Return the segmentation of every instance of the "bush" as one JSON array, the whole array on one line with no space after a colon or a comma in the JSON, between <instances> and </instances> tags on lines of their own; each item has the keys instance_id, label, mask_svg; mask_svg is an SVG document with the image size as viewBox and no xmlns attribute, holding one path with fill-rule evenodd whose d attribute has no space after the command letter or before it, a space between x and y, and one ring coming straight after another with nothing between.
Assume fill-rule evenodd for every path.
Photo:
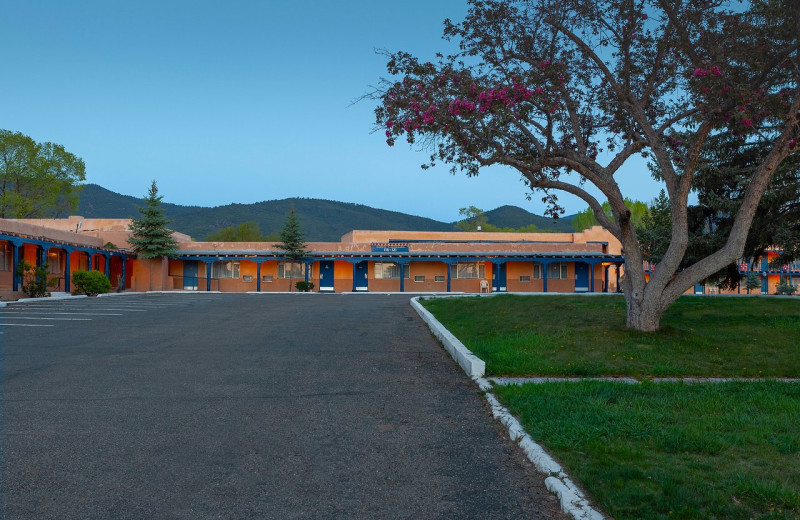
<instances>
[{"instance_id":1,"label":"bush","mask_svg":"<svg viewBox=\"0 0 800 520\"><path fill-rule=\"evenodd\" d=\"M303 292L309 292L313 290L315 285L311 282L307 282L302 280L297 282L296 282L295 286L298 291Z\"/></svg>"},{"instance_id":2,"label":"bush","mask_svg":"<svg viewBox=\"0 0 800 520\"><path fill-rule=\"evenodd\" d=\"M72 279L76 293L86 294L88 296L95 296L98 294L108 293L111 288L111 284L107 277L102 272L94 270L92 271L79 271L72 272Z\"/></svg>"},{"instance_id":3,"label":"bush","mask_svg":"<svg viewBox=\"0 0 800 520\"><path fill-rule=\"evenodd\" d=\"M50 295L48 288L54 287L58 280L57 278L48 278L47 264L37 267L31 264L27 260L22 259L17 266L17 274L23 278L21 290L27 297L34 298L45 297Z\"/></svg>"},{"instance_id":4,"label":"bush","mask_svg":"<svg viewBox=\"0 0 800 520\"><path fill-rule=\"evenodd\" d=\"M788 282L783 282L777 286L776 290L776 294L781 295L791 295L795 294L797 290L797 286L789 284Z\"/></svg>"}]
</instances>

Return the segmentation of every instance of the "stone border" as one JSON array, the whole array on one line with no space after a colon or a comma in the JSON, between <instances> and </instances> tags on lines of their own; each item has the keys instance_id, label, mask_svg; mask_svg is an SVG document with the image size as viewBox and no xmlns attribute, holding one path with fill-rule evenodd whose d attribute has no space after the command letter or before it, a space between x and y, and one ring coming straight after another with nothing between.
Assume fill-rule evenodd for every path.
<instances>
[{"instance_id":1,"label":"stone border","mask_svg":"<svg viewBox=\"0 0 800 520\"><path fill-rule=\"evenodd\" d=\"M415 297L411 299L411 305L426 323L429 327L435 337L441 341L445 348L467 374L473 379L482 378L485 373L485 362L479 358L467 348L451 333L428 311L419 303L420 297Z\"/></svg>"},{"instance_id":2,"label":"stone border","mask_svg":"<svg viewBox=\"0 0 800 520\"><path fill-rule=\"evenodd\" d=\"M492 377L488 380L495 385L507 385L540 384L551 382L570 382L593 381L610 382L630 384L640 384L644 382L665 383L680 382L686 384L701 384L705 383L716 384L731 382L767 382L800 383L800 378L781 378L755 377L751 378L739 377L648 377L641 379L630 377L588 377L584 378L574 377Z\"/></svg>"},{"instance_id":3,"label":"stone border","mask_svg":"<svg viewBox=\"0 0 800 520\"><path fill-rule=\"evenodd\" d=\"M605 520L604 516L592 507L582 491L569 477L560 465L538 444L527 434L521 424L499 401L491 392L492 383L483 377L485 370L485 363L467 348L418 302L422 297L411 298L411 305L459 365L476 383L483 392L491 408L493 417L501 422L508 430L511 441L516 441L539 472L546 474L545 487L559 498L562 511L570 515L577 520Z\"/></svg>"}]
</instances>

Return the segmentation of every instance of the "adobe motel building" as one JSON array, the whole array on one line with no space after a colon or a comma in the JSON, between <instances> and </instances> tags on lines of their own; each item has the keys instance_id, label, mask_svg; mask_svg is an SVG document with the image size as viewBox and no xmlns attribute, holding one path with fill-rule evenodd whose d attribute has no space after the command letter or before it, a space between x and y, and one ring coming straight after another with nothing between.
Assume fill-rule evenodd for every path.
<instances>
[{"instance_id":1,"label":"adobe motel building","mask_svg":"<svg viewBox=\"0 0 800 520\"><path fill-rule=\"evenodd\" d=\"M0 220L0 297L6 300L24 297L21 291L22 280L14 274L16 265L23 259L35 265L47 264L51 275L59 281L54 291L72 291L71 274L76 270L102 270L109 278L114 288L124 285L125 290L148 291L286 292L295 281L306 280L314 283L314 292L470 292L617 292L620 268L624 261L619 242L599 225L580 233L505 233L471 232L372 231L354 230L344 235L339 242L308 242L308 257L299 263L288 262L272 242L195 242L186 234L174 233L180 249L175 259L138 260L127 241L130 221L126 219L89 219L74 216L64 219ZM117 249L104 247L109 243L116 245Z\"/></svg>"}]
</instances>

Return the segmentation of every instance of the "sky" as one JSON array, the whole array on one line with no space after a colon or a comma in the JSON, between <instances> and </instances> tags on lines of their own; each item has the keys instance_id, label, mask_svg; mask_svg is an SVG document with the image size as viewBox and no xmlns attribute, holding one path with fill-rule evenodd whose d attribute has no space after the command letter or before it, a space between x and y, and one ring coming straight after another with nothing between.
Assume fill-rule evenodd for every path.
<instances>
[{"instance_id":1,"label":"sky","mask_svg":"<svg viewBox=\"0 0 800 520\"><path fill-rule=\"evenodd\" d=\"M441 39L443 19L461 20L466 12L466 0L338 1L173 0L124 2L101 0L5 2L0 22L3 44L0 48L0 128L21 132L37 141L59 143L86 162L86 181L123 194L143 197L153 179L167 203L210 206L297 197L321 198L358 203L446 221L457 220L459 207L476 206L487 211L508 203L541 215L545 208L538 193L531 197L516 171L502 167L489 168L476 178L450 174L448 166L420 169L428 154L401 141L389 148L381 131L373 133L375 100L356 101L386 76L385 59L376 50L406 50L426 60L453 45ZM619 173L623 193L635 199L650 201L659 189L642 160L636 160ZM565 194L559 198L569 214L585 209L586 203Z\"/></svg>"}]
</instances>

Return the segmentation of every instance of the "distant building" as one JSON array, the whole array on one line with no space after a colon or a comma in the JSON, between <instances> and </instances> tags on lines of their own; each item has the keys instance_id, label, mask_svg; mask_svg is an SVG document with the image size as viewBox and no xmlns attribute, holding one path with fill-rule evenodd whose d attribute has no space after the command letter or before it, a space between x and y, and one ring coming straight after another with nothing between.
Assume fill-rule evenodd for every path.
<instances>
[{"instance_id":1,"label":"distant building","mask_svg":"<svg viewBox=\"0 0 800 520\"><path fill-rule=\"evenodd\" d=\"M127 241L130 221L126 219L90 219L74 216L66 219L0 220L0 296L9 299L21 297L21 280L14 274L16 265L23 259L37 265L47 263L50 273L59 280L56 290L70 292L72 271L94 269L104 271L114 286L134 291L167 290L242 292L268 292L289 291L291 281L307 280L314 283L315 291L326 292L557 292L618 292L620 268L624 263L620 243L606 230L598 226L579 233L529 233L374 231L355 230L345 234L339 242L311 242L307 244L308 256L301 262L288 262L272 242L195 242L187 235L174 233L179 245L178 258L146 260L136 258ZM786 272L760 271L764 284L764 292L773 292L780 276L800 276L800 266L791 265Z\"/></svg>"}]
</instances>

